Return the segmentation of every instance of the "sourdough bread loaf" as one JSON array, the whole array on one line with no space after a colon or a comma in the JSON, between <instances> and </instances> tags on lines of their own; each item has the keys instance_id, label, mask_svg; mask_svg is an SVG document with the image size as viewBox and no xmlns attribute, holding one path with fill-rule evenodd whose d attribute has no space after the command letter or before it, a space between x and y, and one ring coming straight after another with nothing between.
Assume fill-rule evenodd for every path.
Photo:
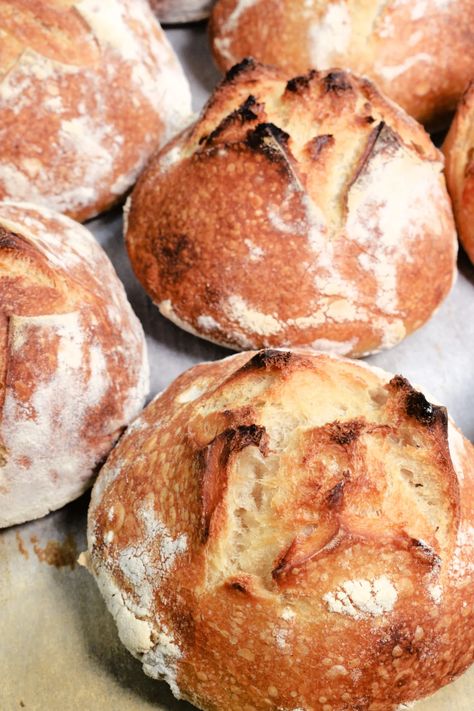
<instances>
[{"instance_id":1,"label":"sourdough bread loaf","mask_svg":"<svg viewBox=\"0 0 474 711\"><path fill-rule=\"evenodd\" d=\"M0 202L0 526L7 526L42 516L79 496L90 486L96 467L105 457L125 427L140 411L148 390L148 364L143 331L128 302L123 287L106 255L88 231L77 223L46 208L27 204Z\"/></svg>"},{"instance_id":2,"label":"sourdough bread loaf","mask_svg":"<svg viewBox=\"0 0 474 711\"><path fill-rule=\"evenodd\" d=\"M196 122L154 156L140 178L127 207L126 243L135 273L164 316L201 337L237 349L302 345L357 356L392 346L428 320L450 290L454 278L457 243L452 213L443 175L443 158L421 126L397 107L384 99L370 82L343 71L316 72L290 79L278 70L247 60L231 70Z\"/></svg>"},{"instance_id":3,"label":"sourdough bread loaf","mask_svg":"<svg viewBox=\"0 0 474 711\"><path fill-rule=\"evenodd\" d=\"M114 449L94 486L89 514L89 566L116 621L122 642L141 662L147 675L168 681L174 694L207 711L277 710L391 711L434 692L462 672L474 659L472 574L474 567L474 451L442 409L403 379L358 362L303 351L265 350L194 367L181 376L146 408Z\"/></svg>"},{"instance_id":4,"label":"sourdough bread loaf","mask_svg":"<svg viewBox=\"0 0 474 711\"><path fill-rule=\"evenodd\" d=\"M467 81L471 79L474 56L472 29L474 22L474 3L470 0L388 0L382 3L378 0L251 0L218 0L212 14L210 29L212 50L219 66L225 70L244 57L251 55L260 61L281 66L287 73L302 74L313 68L321 70L336 66L347 68L371 78L382 92L393 99L419 120L435 128L443 124L455 107Z\"/></svg>"},{"instance_id":5,"label":"sourdough bread loaf","mask_svg":"<svg viewBox=\"0 0 474 711\"><path fill-rule=\"evenodd\" d=\"M474 264L474 83L470 83L459 104L458 109L443 146L446 162L446 177L448 189L451 197L460 240L471 260Z\"/></svg>"},{"instance_id":6,"label":"sourdough bread loaf","mask_svg":"<svg viewBox=\"0 0 474 711\"><path fill-rule=\"evenodd\" d=\"M82 221L106 209L119 200L132 185L152 152L166 141L190 118L190 90L177 58L145 0L45 0L0 0L0 199L27 200L50 207Z\"/></svg>"}]
</instances>

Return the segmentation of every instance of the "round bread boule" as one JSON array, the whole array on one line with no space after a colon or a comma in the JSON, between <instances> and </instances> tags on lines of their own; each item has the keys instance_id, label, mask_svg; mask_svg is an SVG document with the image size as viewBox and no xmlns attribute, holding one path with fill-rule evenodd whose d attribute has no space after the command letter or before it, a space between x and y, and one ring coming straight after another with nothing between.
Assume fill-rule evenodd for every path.
<instances>
[{"instance_id":1,"label":"round bread boule","mask_svg":"<svg viewBox=\"0 0 474 711\"><path fill-rule=\"evenodd\" d=\"M392 346L425 322L444 299L454 282L457 245L452 212L444 181L442 157L420 125L382 97L369 81L338 70L288 79L277 70L246 60L232 69L210 100L199 120L154 156L140 178L128 204L127 248L135 273L164 316L203 338L237 349L302 345L356 356Z\"/></svg>"},{"instance_id":2,"label":"round bread boule","mask_svg":"<svg viewBox=\"0 0 474 711\"><path fill-rule=\"evenodd\" d=\"M181 23L192 22L204 19L208 17L213 1L214 0L150 0L153 7L160 21L164 23Z\"/></svg>"},{"instance_id":3,"label":"round bread boule","mask_svg":"<svg viewBox=\"0 0 474 711\"><path fill-rule=\"evenodd\" d=\"M0 528L40 517L78 497L91 485L96 466L103 460L124 428L142 409L148 389L148 362L143 331L128 302L122 285L105 253L87 230L70 219L40 206L0 201Z\"/></svg>"},{"instance_id":4,"label":"round bread boule","mask_svg":"<svg viewBox=\"0 0 474 711\"><path fill-rule=\"evenodd\" d=\"M182 128L191 111L189 86L172 48L145 0L0 0L0 199L28 200L60 211L82 221L110 207L126 193L154 150Z\"/></svg>"},{"instance_id":5,"label":"round bread boule","mask_svg":"<svg viewBox=\"0 0 474 711\"><path fill-rule=\"evenodd\" d=\"M312 67L322 70L335 66L348 68L373 80L380 90L397 102L420 121L435 127L445 123L471 77L474 60L474 3L470 0L389 0L382 3L377 0L262 0L218 0L211 16L211 46L218 65L225 71L243 57L250 55L263 62L280 66L289 73L303 73Z\"/></svg>"},{"instance_id":6,"label":"round bread boule","mask_svg":"<svg viewBox=\"0 0 474 711\"><path fill-rule=\"evenodd\" d=\"M403 378L357 362L301 351L270 350L240 354L217 362L198 365L182 375L146 408L113 450L94 487L89 513L87 562L116 621L121 640L140 661L146 674L168 681L175 695L206 711L281 710L319 711L324 707L336 711L387 711L432 693L462 672L474 660L474 598L471 581L474 564L474 449L447 418L446 409L431 404Z\"/></svg>"},{"instance_id":7,"label":"round bread boule","mask_svg":"<svg viewBox=\"0 0 474 711\"><path fill-rule=\"evenodd\" d=\"M472 262L474 263L474 81L469 86L459 104L458 109L443 146L443 150L446 160L446 177L448 189L451 197L460 240Z\"/></svg>"}]
</instances>

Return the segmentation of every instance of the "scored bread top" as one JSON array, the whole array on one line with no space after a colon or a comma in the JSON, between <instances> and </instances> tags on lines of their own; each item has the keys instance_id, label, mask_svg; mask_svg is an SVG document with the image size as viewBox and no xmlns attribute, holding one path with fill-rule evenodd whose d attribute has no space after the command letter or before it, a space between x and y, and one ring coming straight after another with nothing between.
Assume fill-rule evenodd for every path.
<instances>
[{"instance_id":1,"label":"scored bread top","mask_svg":"<svg viewBox=\"0 0 474 711\"><path fill-rule=\"evenodd\" d=\"M474 566L473 512L474 452L440 407L430 403L404 379L360 363L303 351L266 350L197 366L182 375L147 407L114 449L94 486L89 514L89 565L115 619L121 639L151 677L167 679L174 693L206 710L274 709L316 711L326 706L332 710L389 711L401 704L431 693L462 671L474 659L474 646L470 632L474 610L470 579Z\"/></svg>"},{"instance_id":2,"label":"scored bread top","mask_svg":"<svg viewBox=\"0 0 474 711\"><path fill-rule=\"evenodd\" d=\"M0 209L0 526L10 525L41 516L77 497L90 485L96 465L104 458L123 429L140 411L148 390L148 363L143 331L128 302L124 291L107 256L87 230L66 217L35 205L2 202Z\"/></svg>"},{"instance_id":3,"label":"scored bread top","mask_svg":"<svg viewBox=\"0 0 474 711\"><path fill-rule=\"evenodd\" d=\"M249 54L261 61L279 66L289 73L303 73L312 68L323 70L335 66L340 66L371 78L383 93L389 96L419 120L433 127L445 124L472 75L474 48L469 29L474 22L474 5L471 0L386 0L382 3L377 0L296 0L218 0L212 12L210 26L211 46L218 65L225 70Z\"/></svg>"},{"instance_id":4,"label":"scored bread top","mask_svg":"<svg viewBox=\"0 0 474 711\"><path fill-rule=\"evenodd\" d=\"M40 2L33 0L0 0L0 199L31 200L84 220L108 208L127 191L153 151L168 140L188 120L191 108L189 87L174 52L145 0L68 0Z\"/></svg>"},{"instance_id":5,"label":"scored bread top","mask_svg":"<svg viewBox=\"0 0 474 711\"><path fill-rule=\"evenodd\" d=\"M467 88L460 102L455 116L443 146L443 150L446 160L446 178L448 188L452 201L460 239L472 262L474 263L474 81Z\"/></svg>"},{"instance_id":6,"label":"scored bread top","mask_svg":"<svg viewBox=\"0 0 474 711\"><path fill-rule=\"evenodd\" d=\"M163 314L184 328L217 343L239 349L269 346L307 345L344 354L359 355L394 345L425 322L446 296L454 279L457 245L452 213L443 175L443 158L421 126L381 96L369 81L340 70L305 75L288 80L281 72L248 59L232 69L210 100L198 121L153 157L138 182L127 208L126 243L135 272Z\"/></svg>"}]
</instances>

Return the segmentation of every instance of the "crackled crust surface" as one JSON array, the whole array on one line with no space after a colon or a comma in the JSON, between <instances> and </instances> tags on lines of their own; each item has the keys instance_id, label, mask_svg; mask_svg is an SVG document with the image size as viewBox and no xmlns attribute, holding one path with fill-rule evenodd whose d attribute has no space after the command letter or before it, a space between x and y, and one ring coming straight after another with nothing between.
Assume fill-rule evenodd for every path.
<instances>
[{"instance_id":1,"label":"crackled crust surface","mask_svg":"<svg viewBox=\"0 0 474 711\"><path fill-rule=\"evenodd\" d=\"M133 183L153 151L168 140L189 118L191 108L189 87L175 54L145 0L46 0L0 0L0 199L30 200L68 214L82 221L104 210L120 199Z\"/></svg>"},{"instance_id":2,"label":"crackled crust surface","mask_svg":"<svg viewBox=\"0 0 474 711\"><path fill-rule=\"evenodd\" d=\"M446 177L448 188L452 201L460 239L472 262L474 263L474 83L471 83L460 101L456 114L443 146L446 162Z\"/></svg>"},{"instance_id":3,"label":"crackled crust surface","mask_svg":"<svg viewBox=\"0 0 474 711\"><path fill-rule=\"evenodd\" d=\"M103 460L124 428L140 411L148 390L148 364L143 331L128 302L124 290L104 252L86 229L69 219L42 207L22 203L0 202L0 526L7 526L42 516L79 496L91 483L97 464Z\"/></svg>"},{"instance_id":4,"label":"crackled crust surface","mask_svg":"<svg viewBox=\"0 0 474 711\"><path fill-rule=\"evenodd\" d=\"M387 711L431 693L463 671L474 659L472 575L474 571L474 536L472 502L474 479L474 449L448 419L445 409L431 404L404 379L360 363L306 351L267 350L242 354L189 369L147 407L112 452L93 489L88 528L89 549L88 564L117 623L121 639L152 677L166 679L175 694L208 711L277 710Z\"/></svg>"},{"instance_id":5,"label":"crackled crust surface","mask_svg":"<svg viewBox=\"0 0 474 711\"><path fill-rule=\"evenodd\" d=\"M245 56L252 56L261 61L277 65L292 73L303 73L312 67L321 70L336 66L348 68L373 80L382 92L393 99L419 120L433 127L441 126L454 110L467 82L471 79L474 54L472 27L474 23L474 4L469 0L309 0L218 0L211 16L210 32L212 49L218 65L225 70Z\"/></svg>"},{"instance_id":6,"label":"crackled crust surface","mask_svg":"<svg viewBox=\"0 0 474 711\"><path fill-rule=\"evenodd\" d=\"M210 340L237 349L277 346L311 345L317 349L357 355L392 346L431 317L451 287L455 273L456 241L452 212L444 181L442 157L421 127L381 96L370 82L343 71L315 72L288 80L277 70L246 60L232 69L210 100L198 121L155 155L138 182L128 206L127 248L136 274L164 315L188 330Z\"/></svg>"}]
</instances>

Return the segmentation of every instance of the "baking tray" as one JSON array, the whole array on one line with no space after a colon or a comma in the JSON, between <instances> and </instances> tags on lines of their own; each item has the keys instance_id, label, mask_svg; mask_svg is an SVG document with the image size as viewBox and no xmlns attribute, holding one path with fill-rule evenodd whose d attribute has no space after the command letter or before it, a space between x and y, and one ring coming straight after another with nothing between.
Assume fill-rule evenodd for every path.
<instances>
[{"instance_id":1,"label":"baking tray","mask_svg":"<svg viewBox=\"0 0 474 711\"><path fill-rule=\"evenodd\" d=\"M113 621L107 611L94 581L87 571L76 564L77 554L86 547L85 529L89 494L41 520L5 530L0 535L0 711L15 711L23 708L29 711L143 711L192 711L190 704L176 701L166 685L149 679L119 641ZM428 324L397 347L366 360L390 371L400 373L424 388L437 400L447 405L451 414L469 438L474 441L474 307L474 271L462 254L459 277L451 295ZM131 302L145 329L151 362L151 395L161 391L183 370L203 360L214 360L229 354L226 350L185 333L161 317L133 276L123 245L121 210L115 210L88 224L108 253L126 287ZM167 32L180 57L192 85L194 109L199 110L219 78L209 56L205 24L171 29ZM474 667L464 676L429 699L416 704L416 711L471 711L474 707Z\"/></svg>"}]
</instances>

